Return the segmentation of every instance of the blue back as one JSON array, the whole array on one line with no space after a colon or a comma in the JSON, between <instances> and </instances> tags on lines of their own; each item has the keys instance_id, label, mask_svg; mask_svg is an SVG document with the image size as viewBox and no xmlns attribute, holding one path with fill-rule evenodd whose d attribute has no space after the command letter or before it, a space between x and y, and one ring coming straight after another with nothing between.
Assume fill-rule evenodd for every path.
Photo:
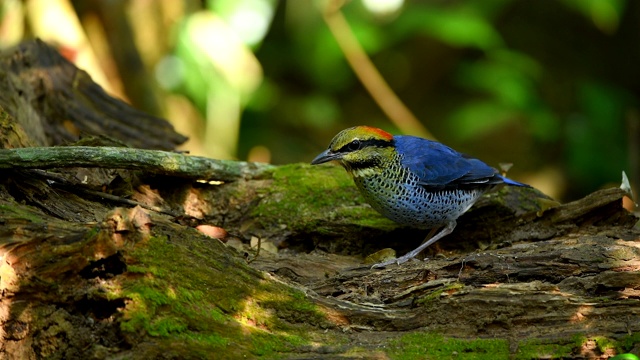
<instances>
[{"instance_id":1,"label":"blue back","mask_svg":"<svg viewBox=\"0 0 640 360\"><path fill-rule=\"evenodd\" d=\"M504 177L499 174L497 170L477 159L469 157L454 150L447 146L437 142L412 136L394 136L397 153L404 155L401 160L402 165L409 169L420 178L420 185L430 190L459 189L470 189L482 187L489 185L503 183L518 186L528 186Z\"/></svg>"}]
</instances>

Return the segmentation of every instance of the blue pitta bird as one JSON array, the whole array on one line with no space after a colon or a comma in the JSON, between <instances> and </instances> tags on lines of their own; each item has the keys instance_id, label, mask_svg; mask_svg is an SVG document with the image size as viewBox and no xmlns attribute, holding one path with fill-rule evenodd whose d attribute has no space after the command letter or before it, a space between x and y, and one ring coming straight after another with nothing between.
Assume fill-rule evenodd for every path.
<instances>
[{"instance_id":1,"label":"blue pitta bird","mask_svg":"<svg viewBox=\"0 0 640 360\"><path fill-rule=\"evenodd\" d=\"M380 129L367 126L358 126L343 130L334 137L327 150L318 155L311 163L315 165L335 160L339 162L352 177L356 185L368 203L381 214L398 223L419 228L432 229L422 245L401 257L373 265L373 267L383 267L394 263L401 264L413 258L430 245L452 232L456 225L456 219L468 210L479 198L482 194L499 184L504 184L523 187L531 187L502 176L497 170L477 159L466 156L441 143L413 136L394 136Z\"/></svg>"}]
</instances>

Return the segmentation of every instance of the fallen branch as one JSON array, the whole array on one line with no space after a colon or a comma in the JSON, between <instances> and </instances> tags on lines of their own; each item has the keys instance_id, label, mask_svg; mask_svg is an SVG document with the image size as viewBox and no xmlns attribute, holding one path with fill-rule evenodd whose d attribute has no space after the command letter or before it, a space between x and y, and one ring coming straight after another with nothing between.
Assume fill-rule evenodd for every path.
<instances>
[{"instance_id":1,"label":"fallen branch","mask_svg":"<svg viewBox=\"0 0 640 360\"><path fill-rule=\"evenodd\" d=\"M143 170L148 173L200 180L234 181L240 179L246 179L256 177L271 165L225 160L219 160L196 156L190 156L174 152L114 147L67 146L69 147L41 147L10 149L0 149L0 169L44 169L82 167L116 169Z\"/></svg>"}]
</instances>

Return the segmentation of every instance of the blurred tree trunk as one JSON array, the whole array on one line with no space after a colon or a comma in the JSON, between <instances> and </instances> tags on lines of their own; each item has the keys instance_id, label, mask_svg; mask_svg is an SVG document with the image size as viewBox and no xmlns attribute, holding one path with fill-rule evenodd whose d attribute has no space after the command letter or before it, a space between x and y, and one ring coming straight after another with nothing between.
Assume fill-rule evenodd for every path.
<instances>
[{"instance_id":1,"label":"blurred tree trunk","mask_svg":"<svg viewBox=\"0 0 640 360\"><path fill-rule=\"evenodd\" d=\"M459 221L460 227L439 245L441 254L425 262L416 261L375 271L363 264L363 257L388 245L402 252L417 245L425 233L395 226L365 205L343 170L333 167L239 165L243 170L219 183L197 183L182 177L155 175L141 167L129 171L105 161L96 168L63 167L45 172L25 166L4 170L0 186L0 330L3 337L0 358L57 358L61 359L148 358L329 357L378 358L408 356L413 349L425 355L434 333L466 339L498 339L491 352L469 345L449 346L452 353L484 352L487 358L606 357L614 352L631 350L640 340L640 232L634 225L638 219L622 207L623 190L602 190L576 202L557 206L534 190L506 188L485 197ZM59 145L77 140L78 135L107 135L122 146L169 150L184 140L164 120L145 115L106 95L88 77L41 42L31 42L1 56L0 105L3 149ZM94 137L89 145L114 145L114 141ZM252 239L263 244L259 255L246 244ZM211 233L223 241L202 235Z\"/></svg>"},{"instance_id":2,"label":"blurred tree trunk","mask_svg":"<svg viewBox=\"0 0 640 360\"><path fill-rule=\"evenodd\" d=\"M163 113L156 96L157 90L150 79L152 79L143 63L141 55L135 42L135 34L130 23L126 8L129 3L128 1L119 0L106 2L102 1L74 1L73 6L81 18L96 16L104 30L104 34L113 58L113 64L117 69L117 74L123 85L128 98L135 107L150 114L158 115ZM141 21L148 25L153 22L153 17L141 17ZM155 28L149 25L149 30L155 33Z\"/></svg>"}]
</instances>

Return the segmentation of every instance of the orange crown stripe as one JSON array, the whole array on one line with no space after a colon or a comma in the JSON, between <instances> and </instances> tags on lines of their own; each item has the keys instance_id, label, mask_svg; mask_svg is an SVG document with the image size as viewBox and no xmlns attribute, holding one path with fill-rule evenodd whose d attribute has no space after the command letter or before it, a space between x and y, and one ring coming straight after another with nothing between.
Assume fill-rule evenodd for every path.
<instances>
[{"instance_id":1,"label":"orange crown stripe","mask_svg":"<svg viewBox=\"0 0 640 360\"><path fill-rule=\"evenodd\" d=\"M362 126L362 127L364 131L376 134L380 137L384 139L389 141L393 140L393 135L381 129L369 126Z\"/></svg>"}]
</instances>

